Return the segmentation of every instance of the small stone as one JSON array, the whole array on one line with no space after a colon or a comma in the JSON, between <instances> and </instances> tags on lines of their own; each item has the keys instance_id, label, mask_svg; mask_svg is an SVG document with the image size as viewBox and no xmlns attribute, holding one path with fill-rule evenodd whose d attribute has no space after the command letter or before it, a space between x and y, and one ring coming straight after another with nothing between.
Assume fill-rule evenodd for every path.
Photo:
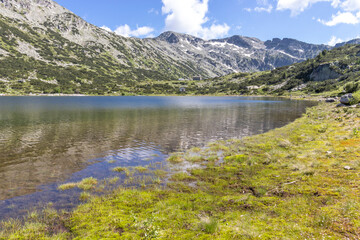
<instances>
[{"instance_id":1,"label":"small stone","mask_svg":"<svg viewBox=\"0 0 360 240\"><path fill-rule=\"evenodd\" d=\"M334 98L327 98L325 101L325 102L332 103L336 101Z\"/></svg>"},{"instance_id":2,"label":"small stone","mask_svg":"<svg viewBox=\"0 0 360 240\"><path fill-rule=\"evenodd\" d=\"M346 107L346 105L341 103L336 106L337 107Z\"/></svg>"},{"instance_id":3,"label":"small stone","mask_svg":"<svg viewBox=\"0 0 360 240\"><path fill-rule=\"evenodd\" d=\"M331 151L327 151L327 154L331 154L332 152Z\"/></svg>"},{"instance_id":4,"label":"small stone","mask_svg":"<svg viewBox=\"0 0 360 240\"><path fill-rule=\"evenodd\" d=\"M346 170L350 170L353 169L349 166L345 166L344 169Z\"/></svg>"}]
</instances>

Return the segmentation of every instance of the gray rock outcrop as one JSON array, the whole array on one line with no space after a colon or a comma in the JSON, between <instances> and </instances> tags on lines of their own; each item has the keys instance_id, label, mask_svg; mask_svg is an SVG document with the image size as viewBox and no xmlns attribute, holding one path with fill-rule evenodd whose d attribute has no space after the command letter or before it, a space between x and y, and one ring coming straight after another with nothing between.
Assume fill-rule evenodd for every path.
<instances>
[{"instance_id":1,"label":"gray rock outcrop","mask_svg":"<svg viewBox=\"0 0 360 240\"><path fill-rule=\"evenodd\" d=\"M330 79L335 79L341 76L341 75L332 69L331 70L330 64L323 64L314 69L315 70L311 73L310 78L311 80L316 81L324 81Z\"/></svg>"}]
</instances>

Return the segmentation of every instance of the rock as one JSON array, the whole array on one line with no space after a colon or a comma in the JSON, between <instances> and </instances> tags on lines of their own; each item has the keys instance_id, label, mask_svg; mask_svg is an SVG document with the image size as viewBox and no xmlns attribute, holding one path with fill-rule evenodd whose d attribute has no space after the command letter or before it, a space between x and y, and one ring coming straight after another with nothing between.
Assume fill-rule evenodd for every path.
<instances>
[{"instance_id":1,"label":"rock","mask_svg":"<svg viewBox=\"0 0 360 240\"><path fill-rule=\"evenodd\" d=\"M327 98L325 101L325 102L332 103L336 101L334 98Z\"/></svg>"},{"instance_id":2,"label":"rock","mask_svg":"<svg viewBox=\"0 0 360 240\"><path fill-rule=\"evenodd\" d=\"M336 106L337 107L346 107L347 105L341 103Z\"/></svg>"},{"instance_id":3,"label":"rock","mask_svg":"<svg viewBox=\"0 0 360 240\"><path fill-rule=\"evenodd\" d=\"M348 94L346 94L341 97L340 102L341 103L346 105L350 105L350 103L353 98L352 94L350 93Z\"/></svg>"},{"instance_id":4,"label":"rock","mask_svg":"<svg viewBox=\"0 0 360 240\"><path fill-rule=\"evenodd\" d=\"M353 169L349 166L344 166L344 169L346 170L350 170Z\"/></svg>"},{"instance_id":5,"label":"rock","mask_svg":"<svg viewBox=\"0 0 360 240\"><path fill-rule=\"evenodd\" d=\"M340 74L333 70L330 66L330 64L323 64L314 69L315 70L311 73L310 78L311 80L316 81L324 81L330 79L335 79L341 76Z\"/></svg>"}]
</instances>

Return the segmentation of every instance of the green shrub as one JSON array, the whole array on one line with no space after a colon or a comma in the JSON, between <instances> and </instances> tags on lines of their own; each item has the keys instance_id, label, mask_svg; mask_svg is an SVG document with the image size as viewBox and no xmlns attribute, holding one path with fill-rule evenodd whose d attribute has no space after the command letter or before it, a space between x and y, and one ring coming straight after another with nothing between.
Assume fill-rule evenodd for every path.
<instances>
[{"instance_id":1,"label":"green shrub","mask_svg":"<svg viewBox=\"0 0 360 240\"><path fill-rule=\"evenodd\" d=\"M351 104L356 104L360 103L360 90L352 94L353 97L351 101Z\"/></svg>"}]
</instances>

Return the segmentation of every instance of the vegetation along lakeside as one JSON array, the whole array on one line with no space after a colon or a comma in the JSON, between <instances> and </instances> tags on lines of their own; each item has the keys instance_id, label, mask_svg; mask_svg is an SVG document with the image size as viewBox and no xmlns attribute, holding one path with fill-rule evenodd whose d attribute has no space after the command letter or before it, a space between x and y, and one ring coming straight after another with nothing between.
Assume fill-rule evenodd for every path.
<instances>
[{"instance_id":1,"label":"vegetation along lakeside","mask_svg":"<svg viewBox=\"0 0 360 240\"><path fill-rule=\"evenodd\" d=\"M65 189L76 187L83 189L88 201L69 213L57 212L48 207L42 212L31 212L23 224L18 220L9 220L1 223L1 239L152 239L275 239L359 239L359 178L360 108L336 108L334 103L323 103L318 106L309 108L303 116L287 126L259 135L244 138L209 143L206 148L193 148L185 152L175 153L168 158L173 173L169 175L160 169L150 172L149 168L119 168L114 170L139 183L139 188L120 188L107 195L101 196L94 194L101 185L96 179L90 178L60 188ZM137 172L144 172L157 177L145 184L133 174ZM183 166L192 166L185 171Z\"/></svg>"},{"instance_id":2,"label":"vegetation along lakeside","mask_svg":"<svg viewBox=\"0 0 360 240\"><path fill-rule=\"evenodd\" d=\"M71 0L0 0L0 240L139 239L337 239L360 239L360 34L360 0L271 0L254 1L188 0L107 1Z\"/></svg>"}]
</instances>

